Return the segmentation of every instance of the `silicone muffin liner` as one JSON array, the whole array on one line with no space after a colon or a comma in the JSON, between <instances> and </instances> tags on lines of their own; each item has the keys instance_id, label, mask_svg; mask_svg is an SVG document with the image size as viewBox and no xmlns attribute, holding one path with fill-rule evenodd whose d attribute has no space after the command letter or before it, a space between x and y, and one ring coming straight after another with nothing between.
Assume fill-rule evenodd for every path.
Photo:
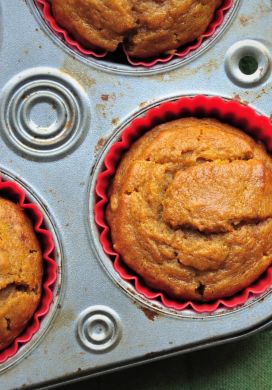
<instances>
[{"instance_id":1,"label":"silicone muffin liner","mask_svg":"<svg viewBox=\"0 0 272 390\"><path fill-rule=\"evenodd\" d=\"M120 255L114 251L111 240L110 230L105 218L105 210L109 200L108 195L108 190L122 156L130 147L134 141L158 124L183 117L212 117L239 128L265 144L268 151L272 151L272 124L269 119L256 113L253 109L238 102L217 97L206 97L201 95L194 97L184 97L174 102L167 102L147 111L144 117L134 120L123 132L120 140L112 145L107 154L104 161L104 169L98 176L96 186L97 201L94 210L95 220L100 232L100 241L105 253L112 259L114 268L121 278L132 284L137 292L150 300L159 300L165 307L177 310L192 309L198 313L208 312L212 313L220 307L231 309L244 304L249 297L263 293L272 285L272 265L252 284L233 296L209 302L178 301L167 296L164 292L156 291L146 285L142 279L138 276L123 263Z\"/></svg>"},{"instance_id":2,"label":"silicone muffin liner","mask_svg":"<svg viewBox=\"0 0 272 390\"><path fill-rule=\"evenodd\" d=\"M0 177L0 196L3 196L18 204L25 211L32 221L34 229L41 244L44 268L44 272L41 299L38 307L32 319L21 334L15 339L11 345L2 351L0 351L0 364L3 363L17 353L19 347L29 342L33 336L39 329L42 318L48 313L51 304L53 300L53 293L52 289L57 277L57 264L53 257L53 252L55 247L52 235L44 226L44 221L43 214L36 205L28 201L24 192L15 182L9 181L5 181Z\"/></svg>"},{"instance_id":3,"label":"silicone muffin liner","mask_svg":"<svg viewBox=\"0 0 272 390\"><path fill-rule=\"evenodd\" d=\"M234 0L224 0L222 6L216 11L216 15L205 33L201 35L198 39L191 43L184 45L179 49L169 51L169 54L164 54L160 56L145 60L142 60L130 57L123 45L124 58L122 62L124 61L133 66L140 66L148 68L160 63L166 63L170 61L174 58L183 58L193 51L197 50L202 45L203 41L211 37L222 23L224 19L226 12L232 7ZM99 51L88 49L71 36L69 32L58 24L54 18L50 0L36 0L36 3L40 9L45 19L53 31L63 39L66 44L83 55L98 58L107 58L108 52L104 51Z\"/></svg>"}]
</instances>

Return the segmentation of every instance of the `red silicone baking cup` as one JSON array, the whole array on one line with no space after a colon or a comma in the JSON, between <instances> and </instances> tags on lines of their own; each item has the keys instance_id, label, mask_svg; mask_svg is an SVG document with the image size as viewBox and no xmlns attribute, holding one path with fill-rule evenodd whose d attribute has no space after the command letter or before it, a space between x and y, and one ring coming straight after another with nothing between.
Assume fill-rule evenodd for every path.
<instances>
[{"instance_id":1,"label":"red silicone baking cup","mask_svg":"<svg viewBox=\"0 0 272 390\"><path fill-rule=\"evenodd\" d=\"M100 232L100 241L105 253L112 259L114 268L122 279L132 284L137 292L150 300L156 300L161 302L165 307L177 310L192 309L196 312L200 313L207 312L213 312L220 307L224 307L230 309L244 304L250 296L257 295L262 293L272 286L272 265L251 285L233 296L209 302L178 301L168 297L165 293L156 291L146 285L142 279L138 276L124 264L120 256L113 248L110 234L110 230L105 218L105 210L109 200L108 195L108 190L117 167L123 155L130 147L134 141L158 124L184 117L212 117L237 127L264 143L269 151L272 151L272 124L268 117L259 115L251 108L233 100L224 100L218 97L208 97L200 95L195 97L184 97L172 102L163 103L156 107L147 111L144 117L134 120L123 132L120 140L112 145L104 160L104 168L97 178L96 189L97 201L94 210L95 220Z\"/></svg>"},{"instance_id":2,"label":"red silicone baking cup","mask_svg":"<svg viewBox=\"0 0 272 390\"><path fill-rule=\"evenodd\" d=\"M42 250L44 269L44 275L41 299L38 307L32 319L25 329L13 342L9 347L0 352L0 364L3 363L17 353L20 346L29 342L35 333L39 330L41 320L48 312L53 299L53 293L52 288L56 281L58 267L53 256L55 246L52 234L44 226L44 217L38 206L28 201L25 192L15 182L9 181L5 181L0 177L0 195L2 195L18 204L27 214L32 220L34 229L41 244Z\"/></svg>"},{"instance_id":3,"label":"red silicone baking cup","mask_svg":"<svg viewBox=\"0 0 272 390\"><path fill-rule=\"evenodd\" d=\"M184 58L191 52L197 50L202 45L203 41L211 37L222 23L228 10L232 7L234 0L224 0L222 5L216 12L214 19L210 24L206 32L203 34L196 40L192 43L184 45L179 49L171 51L172 54L164 55L147 60L141 60L130 57L124 47L123 48L125 60L132 66L140 66L148 68L160 63L166 63L170 61L174 58ZM99 51L88 49L78 42L71 36L69 32L58 24L54 18L50 1L48 0L36 0L36 3L42 12L43 16L53 31L63 39L67 44L67 45L76 50L85 56L92 56L96 58L106 58L109 52L103 51Z\"/></svg>"}]
</instances>

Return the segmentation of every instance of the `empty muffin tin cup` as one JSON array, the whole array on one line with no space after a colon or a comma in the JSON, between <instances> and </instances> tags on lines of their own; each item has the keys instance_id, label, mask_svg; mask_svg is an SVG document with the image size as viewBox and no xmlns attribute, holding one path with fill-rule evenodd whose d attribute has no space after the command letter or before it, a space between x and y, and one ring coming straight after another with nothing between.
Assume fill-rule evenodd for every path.
<instances>
[{"instance_id":1,"label":"empty muffin tin cup","mask_svg":"<svg viewBox=\"0 0 272 390\"><path fill-rule=\"evenodd\" d=\"M268 117L261 116L251 108L236 101L226 100L219 97L208 97L200 95L193 97L183 97L177 100L163 103L147 111L144 116L136 119L122 132L120 140L111 145L104 160L102 171L98 175L95 189L97 200L94 207L94 215L99 232L100 242L106 255L112 259L114 269L123 280L131 284L136 292L150 301L159 301L164 307L178 311L190 309L198 313L214 313L218 308L232 309L245 304L248 299L265 292L272 284L272 265L252 284L233 296L208 302L178 301L169 297L165 293L152 289L146 285L143 280L125 266L120 255L113 248L110 230L105 218L105 210L109 201L108 191L118 165L124 154L136 140L148 131L160 124L168 121L185 117L210 118L215 118L224 123L232 125L245 132L264 144L268 151L272 151L272 124Z\"/></svg>"},{"instance_id":2,"label":"empty muffin tin cup","mask_svg":"<svg viewBox=\"0 0 272 390\"><path fill-rule=\"evenodd\" d=\"M30 341L34 335L40 328L41 320L48 314L54 296L53 292L53 288L57 279L57 272L58 268L57 263L54 258L55 243L52 235L45 225L44 217L38 206L29 201L23 189L16 183L12 181L3 180L0 176L0 196L7 198L20 206L32 221L34 230L41 245L43 262L44 275L42 285L42 293L40 302L32 319L27 325L23 332L6 348L0 352L0 364L2 364L15 355L16 355L20 347Z\"/></svg>"},{"instance_id":3,"label":"empty muffin tin cup","mask_svg":"<svg viewBox=\"0 0 272 390\"><path fill-rule=\"evenodd\" d=\"M174 59L183 59L193 52L199 49L206 40L212 37L224 21L226 14L234 5L234 0L224 0L220 8L217 10L214 18L208 27L206 32L201 35L198 39L191 43L184 45L178 49L168 51L170 52L159 56L146 59L132 58L126 51L123 46L123 50L118 50L118 53L109 53L105 51L99 51L85 47L79 42L64 28L59 25L55 19L52 10L51 0L34 0L39 9L44 19L50 28L55 34L55 35L63 40L67 46L84 57L87 58L103 59L105 61L113 62L123 64L134 67L139 67L150 68L158 64L165 64Z\"/></svg>"}]
</instances>

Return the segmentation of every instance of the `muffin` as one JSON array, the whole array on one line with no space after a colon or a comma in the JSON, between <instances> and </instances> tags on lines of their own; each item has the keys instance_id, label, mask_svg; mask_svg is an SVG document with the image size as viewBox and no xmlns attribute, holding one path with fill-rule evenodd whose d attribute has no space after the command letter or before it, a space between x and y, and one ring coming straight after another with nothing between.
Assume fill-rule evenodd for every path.
<instances>
[{"instance_id":1,"label":"muffin","mask_svg":"<svg viewBox=\"0 0 272 390\"><path fill-rule=\"evenodd\" d=\"M120 43L124 43L125 48L130 56L145 58L158 55L177 48L198 38L206 31L214 16L216 9L222 4L222 0L104 0L100 1L94 0L52 0L52 7L54 16L57 22L72 33L74 37L86 47L105 50L111 52L115 51Z\"/></svg>"},{"instance_id":2,"label":"muffin","mask_svg":"<svg viewBox=\"0 0 272 390\"><path fill-rule=\"evenodd\" d=\"M176 299L208 301L230 296L248 286L264 272L272 262L272 160L261 145L239 130L213 119L184 118L160 125L149 131L135 142L122 158L112 183L109 195L110 201L107 207L106 216L110 228L114 248L122 257L124 263L142 277L146 284Z\"/></svg>"},{"instance_id":3,"label":"muffin","mask_svg":"<svg viewBox=\"0 0 272 390\"><path fill-rule=\"evenodd\" d=\"M0 198L0 304L0 350L6 348L23 330L33 315L39 302L41 294L42 276L43 272L42 267L42 256L40 246L30 221L21 208L16 204L4 198Z\"/></svg>"}]
</instances>

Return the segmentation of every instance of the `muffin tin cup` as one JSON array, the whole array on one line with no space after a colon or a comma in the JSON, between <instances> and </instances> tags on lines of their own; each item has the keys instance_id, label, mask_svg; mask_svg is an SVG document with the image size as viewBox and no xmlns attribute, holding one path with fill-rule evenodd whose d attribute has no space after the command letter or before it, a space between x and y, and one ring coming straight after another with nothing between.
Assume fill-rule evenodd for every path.
<instances>
[{"instance_id":1,"label":"muffin tin cup","mask_svg":"<svg viewBox=\"0 0 272 390\"><path fill-rule=\"evenodd\" d=\"M200 48L204 41L213 36L219 26L223 23L226 13L234 5L234 0L224 0L222 6L217 10L214 18L208 27L206 32L201 35L198 39L191 43L184 45L180 48L175 50L170 50L168 54L163 54L157 57L154 57L150 59L142 59L131 57L123 45L123 57L122 61L134 67L139 67L150 68L158 64L165 64L176 58L182 59L192 52ZM54 17L52 12L51 1L49 0L36 0L37 5L41 11L43 17L56 35L60 36L69 47L78 52L83 56L92 57L99 59L106 59L109 53L103 50L99 51L86 48L79 42L71 36L69 32L58 24Z\"/></svg>"},{"instance_id":2,"label":"muffin tin cup","mask_svg":"<svg viewBox=\"0 0 272 390\"><path fill-rule=\"evenodd\" d=\"M94 209L95 220L99 230L100 242L105 253L112 259L114 268L121 278L132 285L137 293L151 301L160 301L165 307L179 311L187 309L191 309L198 313L214 313L218 308L232 309L242 305L251 297L265 292L272 284L272 265L251 285L233 296L209 302L178 301L167 296L164 292L156 291L147 286L144 281L124 264L121 257L113 248L110 233L110 229L105 218L105 210L109 200L108 190L122 156L138 138L155 126L168 121L184 117L215 118L225 123L235 126L264 144L268 151L272 151L272 124L268 117L260 115L251 108L233 100L227 100L217 97L208 97L201 95L193 97L183 97L173 102L163 103L147 111L144 117L133 120L129 126L123 132L120 140L111 146L104 160L104 168L98 176L95 189L97 200Z\"/></svg>"},{"instance_id":3,"label":"muffin tin cup","mask_svg":"<svg viewBox=\"0 0 272 390\"><path fill-rule=\"evenodd\" d=\"M55 246L51 232L44 227L44 218L42 213L39 209L37 205L29 202L23 189L14 182L12 181L5 181L0 177L0 195L5 197L17 204L23 209L30 218L33 223L33 227L42 248L42 253L44 272L42 287L42 292L41 299L32 319L21 334L12 342L12 344L0 352L0 365L16 354L21 346L29 342L40 327L41 320L45 317L49 310L53 299L53 292L52 290L57 278L57 271L58 267L53 257Z\"/></svg>"}]
</instances>

